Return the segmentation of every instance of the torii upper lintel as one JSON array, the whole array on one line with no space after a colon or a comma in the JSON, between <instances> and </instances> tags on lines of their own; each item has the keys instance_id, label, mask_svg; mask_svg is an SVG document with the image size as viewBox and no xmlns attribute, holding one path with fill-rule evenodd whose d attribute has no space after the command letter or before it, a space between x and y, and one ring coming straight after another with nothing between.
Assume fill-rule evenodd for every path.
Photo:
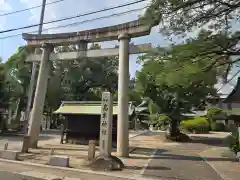
<instances>
[{"instance_id":1,"label":"torii upper lintel","mask_svg":"<svg viewBox=\"0 0 240 180\"><path fill-rule=\"evenodd\" d=\"M28 45L38 47L45 43L49 43L55 45L65 45L76 44L80 42L80 41L95 42L117 40L119 35L125 33L132 38L148 35L149 35L151 30L151 26L142 23L141 20L134 20L136 21L131 21L126 23L100 28L87 30L83 31L67 33L49 34L43 34L39 35L35 34L29 34L23 33L22 36L24 40L26 40Z\"/></svg>"}]
</instances>

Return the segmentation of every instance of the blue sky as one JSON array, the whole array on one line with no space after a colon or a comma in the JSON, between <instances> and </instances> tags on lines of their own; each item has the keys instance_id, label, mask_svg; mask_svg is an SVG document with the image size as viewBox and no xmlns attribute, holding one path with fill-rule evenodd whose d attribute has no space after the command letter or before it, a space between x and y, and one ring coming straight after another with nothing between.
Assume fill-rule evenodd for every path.
<instances>
[{"instance_id":1,"label":"blue sky","mask_svg":"<svg viewBox=\"0 0 240 180\"><path fill-rule=\"evenodd\" d=\"M34 9L32 10L6 16L1 16L2 14L38 5L40 5L42 0L0 0L0 26L0 30L3 30L39 23L40 8ZM65 1L50 5L47 5L45 15L44 22L49 21L79 14L104 8L122 4L134 1L124 0L87 0L65 0ZM138 11L132 13L121 16L91 22L82 24L77 26L70 26L65 28L61 28L49 30L44 31L44 33L55 33L73 31L77 31L112 25L129 21L137 19L138 17L144 11ZM16 51L17 47L25 44L24 40L22 40L21 35L10 38L5 38L3 37L20 34L24 32L29 32L36 31L38 27L23 30L0 34L0 57L2 57L4 61ZM61 22L50 24L44 25L43 28L46 29L75 22L77 22L98 17L126 11L133 9L136 9L147 6L148 1L129 6L88 16L83 17ZM164 47L168 46L170 42L158 33L158 28L153 28L150 35L132 40L135 44L146 43L150 43L154 46L160 45L160 46ZM137 55L130 55L130 73L133 77L135 73L141 66L136 63ZM119 42L110 42L102 43L102 47L112 47ZM227 93L232 90L232 86L227 86L222 90L223 93ZM47 2L51 2L56 0L47 0ZM234 79L233 84L237 81ZM221 84L217 85L221 87Z\"/></svg>"}]
</instances>

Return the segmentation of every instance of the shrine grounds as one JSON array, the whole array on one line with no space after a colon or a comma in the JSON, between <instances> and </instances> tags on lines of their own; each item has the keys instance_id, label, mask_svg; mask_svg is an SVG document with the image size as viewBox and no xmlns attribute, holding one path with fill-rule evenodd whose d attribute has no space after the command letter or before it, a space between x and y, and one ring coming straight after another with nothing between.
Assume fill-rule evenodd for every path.
<instances>
[{"instance_id":1,"label":"shrine grounds","mask_svg":"<svg viewBox=\"0 0 240 180\"><path fill-rule=\"evenodd\" d=\"M62 144L59 143L60 139L58 132L46 132L41 135L38 149L31 149L28 154L21 153L18 162L0 159L0 167L5 171L25 176L37 177L43 179L52 179L56 177L66 178L72 178L84 180L98 178L98 180L113 179L138 179L189 180L223 180L228 179L235 180L239 179L240 174L239 170L240 164L228 149L225 144L225 137L229 134L225 133L214 133L199 135L190 134L193 140L187 143L178 143L165 141L164 136L164 132L140 131L136 132L130 132L130 146L129 150L130 154L130 158L121 158L125 165L124 171L103 172L97 171L93 171L84 165L84 159L87 158L87 146L80 145ZM70 158L70 168L64 168L49 166L47 165L52 147L55 155L68 155ZM21 146L21 137L11 136L7 137L2 137L0 141L0 146L3 148L5 142L8 141L8 150L18 150ZM116 151L114 148L112 155L116 155ZM99 153L97 149L96 156Z\"/></svg>"}]
</instances>

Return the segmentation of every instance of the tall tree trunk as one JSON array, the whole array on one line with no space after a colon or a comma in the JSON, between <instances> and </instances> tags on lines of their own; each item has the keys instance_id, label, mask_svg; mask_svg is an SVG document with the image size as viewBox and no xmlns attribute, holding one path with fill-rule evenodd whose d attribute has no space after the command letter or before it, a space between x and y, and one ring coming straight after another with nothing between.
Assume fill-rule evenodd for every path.
<instances>
[{"instance_id":1,"label":"tall tree trunk","mask_svg":"<svg viewBox=\"0 0 240 180\"><path fill-rule=\"evenodd\" d=\"M179 99L179 95L180 94L176 93L176 106L174 110L173 115L171 119L172 119L170 123L170 135L171 137L175 137L179 135L180 133L178 126L180 119L180 106Z\"/></svg>"},{"instance_id":2,"label":"tall tree trunk","mask_svg":"<svg viewBox=\"0 0 240 180\"><path fill-rule=\"evenodd\" d=\"M175 118L171 120L170 125L170 135L171 137L175 137L179 135L178 122L179 121Z\"/></svg>"}]
</instances>

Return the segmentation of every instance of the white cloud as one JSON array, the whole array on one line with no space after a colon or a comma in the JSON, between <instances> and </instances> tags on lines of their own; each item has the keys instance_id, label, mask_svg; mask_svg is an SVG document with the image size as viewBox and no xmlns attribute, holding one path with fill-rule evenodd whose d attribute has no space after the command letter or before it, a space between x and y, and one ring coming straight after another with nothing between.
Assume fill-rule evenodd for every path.
<instances>
[{"instance_id":1,"label":"white cloud","mask_svg":"<svg viewBox=\"0 0 240 180\"><path fill-rule=\"evenodd\" d=\"M101 4L100 1L92 0L84 1L86 0L66 0L61 2L49 5L46 6L45 16L44 20L45 22L63 18L77 15L78 14L82 14L88 12L94 11L108 7L111 7L130 2L127 0L117 1L119 0L101 0ZM70 26L66 28L60 28L48 31L48 33L54 33L72 31L78 31L82 29L87 29L101 27L110 25L117 24L137 19L141 12L142 11L137 11L139 12L134 12L126 15L115 17L100 20L82 24L77 26ZM44 24L44 30L49 28L54 27L61 25L65 25L70 23L82 21L108 15L124 12L133 9L141 8L147 5L148 1L143 2L135 4L130 6L126 6L121 8L103 12L87 16L76 18L70 20L49 24ZM40 8L31 10L32 15L29 21L33 23L39 22ZM29 7L35 6L41 4L42 0L20 0L21 3L25 4ZM52 0L48 2L54 2Z\"/></svg>"},{"instance_id":2,"label":"white cloud","mask_svg":"<svg viewBox=\"0 0 240 180\"><path fill-rule=\"evenodd\" d=\"M6 0L0 0L0 14L3 14L7 12L12 10L12 8ZM5 16L1 16L0 19L0 29L3 30L4 30L4 27L6 23L6 18Z\"/></svg>"},{"instance_id":3,"label":"white cloud","mask_svg":"<svg viewBox=\"0 0 240 180\"><path fill-rule=\"evenodd\" d=\"M112 7L132 2L135 0L121 0L123 1L115 0L103 0L99 1L95 0L66 0L59 3L48 5L46 7L44 22L50 21L67 17L75 16L79 14L83 14L87 12L91 12L109 7ZM142 10L134 12L121 16L117 16L100 20L89 22L91 23L86 23L76 26L69 26L66 28L61 28L44 31L44 33L51 33L70 32L83 30L96 28L113 25L126 22L137 19L145 11ZM68 24L81 21L87 20L119 13L128 11L134 9L138 9L146 7L150 0L149 0L129 6L122 7L120 8L86 16L73 19L56 23L48 24L43 25L43 29L46 29L54 27ZM29 19L29 24L39 23L40 12L40 8L31 10L32 15ZM42 2L42 0L20 0L20 2L29 7L40 5ZM131 75L135 75L134 74L137 68L138 70L136 63L131 63L136 61L136 57L130 57L130 62L131 60L130 67ZM104 48L113 46L119 42L114 41L110 42L101 43ZM149 42L149 37L143 42L139 42L142 43ZM54 0L50 0L47 3L55 1ZM161 36L158 33L157 36ZM152 39L158 39L157 37ZM140 39L144 39L143 37Z\"/></svg>"},{"instance_id":4,"label":"white cloud","mask_svg":"<svg viewBox=\"0 0 240 180\"><path fill-rule=\"evenodd\" d=\"M0 11L1 13L4 12L12 10L12 7L8 4L6 0L0 0Z\"/></svg>"}]
</instances>

